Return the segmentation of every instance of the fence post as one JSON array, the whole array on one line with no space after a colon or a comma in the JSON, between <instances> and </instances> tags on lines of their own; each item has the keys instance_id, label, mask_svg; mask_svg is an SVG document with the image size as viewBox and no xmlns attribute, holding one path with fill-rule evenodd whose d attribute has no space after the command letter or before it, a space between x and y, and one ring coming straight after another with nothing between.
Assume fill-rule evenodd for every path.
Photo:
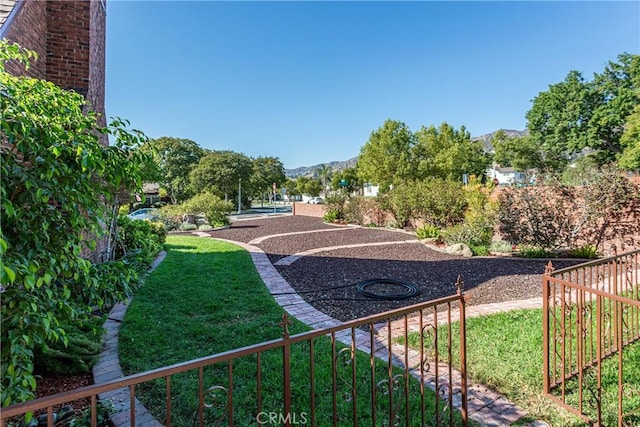
<instances>
[{"instance_id":1,"label":"fence post","mask_svg":"<svg viewBox=\"0 0 640 427\"><path fill-rule=\"evenodd\" d=\"M457 293L460 298L460 307L459 311L460 321L460 360L461 382L461 411L463 423L463 426L468 426L467 378L466 344L466 301L463 291L464 283L459 275L456 283L457 289Z\"/></svg>"},{"instance_id":2,"label":"fence post","mask_svg":"<svg viewBox=\"0 0 640 427\"><path fill-rule=\"evenodd\" d=\"M290 361L290 344L288 327L293 323L288 318L287 313L284 313L282 317L282 321L279 325L283 330L283 380L284 408L285 426L290 427L291 425L291 394Z\"/></svg>"},{"instance_id":3,"label":"fence post","mask_svg":"<svg viewBox=\"0 0 640 427\"><path fill-rule=\"evenodd\" d=\"M549 370L550 372L549 361L549 356L550 352L549 345L549 304L550 292L549 277L554 268L550 260L544 272L542 281L543 291L542 303L543 317L543 383L544 393L549 395L550 391Z\"/></svg>"}]
</instances>

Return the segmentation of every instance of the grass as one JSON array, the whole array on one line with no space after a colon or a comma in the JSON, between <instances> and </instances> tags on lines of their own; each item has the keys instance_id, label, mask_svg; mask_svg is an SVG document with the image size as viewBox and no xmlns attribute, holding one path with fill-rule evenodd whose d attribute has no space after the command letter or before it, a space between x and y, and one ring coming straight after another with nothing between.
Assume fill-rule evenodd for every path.
<instances>
[{"instance_id":1,"label":"grass","mask_svg":"<svg viewBox=\"0 0 640 427\"><path fill-rule=\"evenodd\" d=\"M253 265L249 254L239 247L210 239L182 236L169 236L167 240L167 257L149 277L134 298L120 329L119 338L120 362L126 374L136 373L281 337L280 323L283 312L268 293ZM292 412L310 422L310 356L314 361L316 426L332 425L332 407L337 406L338 424L351 424L351 413L355 404L358 415L357 425L371 425L371 361L368 354L357 352L356 357L336 366L337 400L333 402L332 359L343 347L332 349L330 340L324 337L314 340L312 355L309 342L292 346ZM255 425L257 413L257 362L255 354L236 359L233 364L233 411L235 425ZM172 426L196 425L198 401L198 372L188 372L171 377L172 411ZM282 393L282 351L275 350L261 353L262 411L276 413L283 412ZM161 420L165 419L165 382L161 381L137 386L137 395L154 416ZM225 363L204 368L205 390L214 385L229 388L229 366ZM227 400L220 395L221 389L216 389L216 396L209 395L206 400L219 410L206 410L205 426L226 421L224 407ZM376 401L377 425L384 425L381 415L389 412L389 406L401 408L403 403L395 389L390 396L379 390ZM409 379L411 425L420 424L420 391L418 381ZM389 377L387 364L377 360L374 364L376 384ZM435 413L431 391L427 391L425 399L427 418ZM356 398L352 399L349 386L354 363L357 377ZM289 330L293 334L307 331L307 326L295 321ZM393 370L393 376L403 371Z\"/></svg>"},{"instance_id":2,"label":"grass","mask_svg":"<svg viewBox=\"0 0 640 427\"><path fill-rule=\"evenodd\" d=\"M574 427L587 425L542 395L543 338L542 333L542 310L536 310L521 310L467 319L467 363L469 375L472 381L484 384L497 391L525 409L529 414L528 420L539 419L547 421L553 426ZM625 348L624 357L624 381L627 386L624 405L625 414L635 414L640 411L640 343ZM603 366L603 383L605 387L603 398L605 405L603 412L609 413L604 425L617 425L614 416L617 388L617 358L607 359ZM409 336L409 345L414 348L419 347L419 335L414 333ZM459 358L459 348L455 348L456 358ZM575 399L575 396L568 396L568 400ZM454 331L459 327L456 323Z\"/></svg>"}]
</instances>

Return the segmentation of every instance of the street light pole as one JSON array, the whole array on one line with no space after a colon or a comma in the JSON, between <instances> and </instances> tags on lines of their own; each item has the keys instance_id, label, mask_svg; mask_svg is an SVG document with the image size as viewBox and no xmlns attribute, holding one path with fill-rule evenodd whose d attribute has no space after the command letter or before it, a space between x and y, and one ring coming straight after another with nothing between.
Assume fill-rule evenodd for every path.
<instances>
[{"instance_id":1,"label":"street light pole","mask_svg":"<svg viewBox=\"0 0 640 427\"><path fill-rule=\"evenodd\" d=\"M239 178L238 193L238 214L241 214L241 178Z\"/></svg>"}]
</instances>

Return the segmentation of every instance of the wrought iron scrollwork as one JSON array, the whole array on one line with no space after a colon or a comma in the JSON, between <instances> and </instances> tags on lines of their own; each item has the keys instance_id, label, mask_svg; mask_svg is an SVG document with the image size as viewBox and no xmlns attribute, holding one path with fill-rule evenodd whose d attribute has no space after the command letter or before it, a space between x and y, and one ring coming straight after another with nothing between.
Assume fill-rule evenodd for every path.
<instances>
[{"instance_id":1,"label":"wrought iron scrollwork","mask_svg":"<svg viewBox=\"0 0 640 427\"><path fill-rule=\"evenodd\" d=\"M383 419L383 426L387 427L400 425L401 416L401 412L406 400L405 377L401 374L396 374L390 379L384 379L376 383L377 395L387 399L391 397L390 401L393 402L393 406L388 407L388 419Z\"/></svg>"},{"instance_id":2,"label":"wrought iron scrollwork","mask_svg":"<svg viewBox=\"0 0 640 427\"><path fill-rule=\"evenodd\" d=\"M353 362L355 355L354 351L351 348L347 347L342 349L335 355L334 360L338 377L347 390L343 392L344 401L351 402L355 391L351 378L353 366ZM340 368L346 368L344 369L338 369Z\"/></svg>"},{"instance_id":3,"label":"wrought iron scrollwork","mask_svg":"<svg viewBox=\"0 0 640 427\"><path fill-rule=\"evenodd\" d=\"M204 402L203 404L206 409L210 410L214 418L214 425L220 425L227 416L229 411L229 393L228 389L222 386L212 386L207 389L204 398Z\"/></svg>"}]
</instances>

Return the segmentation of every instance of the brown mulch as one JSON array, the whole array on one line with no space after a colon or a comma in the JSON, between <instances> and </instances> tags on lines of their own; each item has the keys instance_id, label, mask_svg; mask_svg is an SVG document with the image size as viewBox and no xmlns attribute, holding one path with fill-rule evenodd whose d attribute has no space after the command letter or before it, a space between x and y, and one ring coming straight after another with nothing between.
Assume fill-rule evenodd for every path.
<instances>
[{"instance_id":1,"label":"brown mulch","mask_svg":"<svg viewBox=\"0 0 640 427\"><path fill-rule=\"evenodd\" d=\"M301 258L289 266L276 266L277 270L287 281L307 302L336 319L345 321L424 301L451 295L456 292L455 284L457 277L461 276L470 305L482 304L540 297L542 293L541 275L549 261L506 257L482 257L464 258L440 252L418 243L388 245L337 249ZM258 244L272 262L292 254L315 248L388 241L399 241L415 239L413 234L379 229L361 228L269 238ZM212 237L248 242L257 237L299 231L336 228L325 223L319 218L296 216L236 222L229 229L210 232ZM420 294L410 299L391 301L371 299L360 295L353 286L329 289L333 287L352 284L372 278L392 279L414 284L420 289ZM581 262L573 260L553 260L554 268L561 268Z\"/></svg>"}]
</instances>

